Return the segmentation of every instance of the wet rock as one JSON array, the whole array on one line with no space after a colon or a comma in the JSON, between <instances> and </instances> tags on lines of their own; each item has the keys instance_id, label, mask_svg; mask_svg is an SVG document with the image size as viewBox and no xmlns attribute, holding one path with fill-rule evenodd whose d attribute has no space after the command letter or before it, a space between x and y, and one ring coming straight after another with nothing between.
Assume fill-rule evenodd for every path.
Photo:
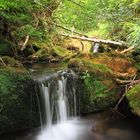
<instances>
[{"instance_id":1,"label":"wet rock","mask_svg":"<svg viewBox=\"0 0 140 140\"><path fill-rule=\"evenodd\" d=\"M34 126L39 125L39 121L38 110L35 93L33 85L33 82L26 70L24 69L12 68L8 67L6 68L0 69L0 127L0 133L9 131L13 131L29 129L33 127Z\"/></svg>"},{"instance_id":2,"label":"wet rock","mask_svg":"<svg viewBox=\"0 0 140 140\"><path fill-rule=\"evenodd\" d=\"M137 70L137 69L133 67L133 63L130 59L123 56L118 56L115 54L100 54L96 53L98 54L81 54L77 57L70 60L68 66L70 68L71 68L78 73L79 73L80 77L81 77L77 83L78 94L80 97L81 101L80 106L81 110L81 113L88 113L92 112L101 111L113 106L117 102L124 90L117 82L115 79L118 78L124 79L128 79L136 74Z\"/></svg>"}]
</instances>

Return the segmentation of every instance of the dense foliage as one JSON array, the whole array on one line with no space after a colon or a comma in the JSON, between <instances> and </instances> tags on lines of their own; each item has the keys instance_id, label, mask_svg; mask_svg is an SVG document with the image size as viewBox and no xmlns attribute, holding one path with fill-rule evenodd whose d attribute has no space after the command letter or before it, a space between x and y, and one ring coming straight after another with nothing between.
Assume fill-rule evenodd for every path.
<instances>
[{"instance_id":1,"label":"dense foliage","mask_svg":"<svg viewBox=\"0 0 140 140\"><path fill-rule=\"evenodd\" d=\"M117 40L127 41L129 45L139 46L140 44L140 1L138 0L85 0L75 0L77 1L71 0L64 0L62 4L59 7L58 11L56 13L58 17L59 15L60 21L60 22L72 28L74 27L77 30L88 33L88 34L97 36L105 38L111 38Z\"/></svg>"},{"instance_id":2,"label":"dense foliage","mask_svg":"<svg viewBox=\"0 0 140 140\"><path fill-rule=\"evenodd\" d=\"M1 0L0 3L0 35L10 41L13 42L18 45L22 44L25 39L26 35L30 36L31 39L37 39L41 40L49 39L50 36L49 36L52 31L51 21L52 19L51 18L53 13L58 6L60 1L56 0L12 0L14 1L8 0Z\"/></svg>"},{"instance_id":3,"label":"dense foliage","mask_svg":"<svg viewBox=\"0 0 140 140\"><path fill-rule=\"evenodd\" d=\"M46 42L52 42L55 38L57 33L66 32L66 30L61 30L60 31L61 27L66 27L71 30L75 30L83 33L102 38L110 38L114 40L121 40L127 42L129 46L134 46L138 47L140 44L140 0L117 0L119 1L113 0L21 0L12 0L14 1L6 0L0 0L0 37L5 39L9 41L19 47L23 45L27 36L29 36L30 40L38 40Z\"/></svg>"}]
</instances>

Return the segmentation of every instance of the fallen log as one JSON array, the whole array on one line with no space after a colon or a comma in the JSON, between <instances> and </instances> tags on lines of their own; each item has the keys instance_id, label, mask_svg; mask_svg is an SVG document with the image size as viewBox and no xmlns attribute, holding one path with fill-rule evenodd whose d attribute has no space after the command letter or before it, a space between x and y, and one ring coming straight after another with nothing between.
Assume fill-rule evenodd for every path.
<instances>
[{"instance_id":1,"label":"fallen log","mask_svg":"<svg viewBox=\"0 0 140 140\"><path fill-rule=\"evenodd\" d=\"M115 46L125 46L125 44L121 42L119 42L108 40L99 39L90 37L86 37L82 36L81 38L81 36L77 36L66 34L61 34L59 35L66 36L72 38L78 39L82 40L87 41L98 43L107 44Z\"/></svg>"}]
</instances>

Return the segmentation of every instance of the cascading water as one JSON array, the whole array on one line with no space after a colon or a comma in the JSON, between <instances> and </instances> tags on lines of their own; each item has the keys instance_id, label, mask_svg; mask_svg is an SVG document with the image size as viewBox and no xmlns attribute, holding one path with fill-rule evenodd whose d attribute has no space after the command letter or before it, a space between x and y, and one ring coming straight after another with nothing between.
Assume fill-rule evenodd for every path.
<instances>
[{"instance_id":1,"label":"cascading water","mask_svg":"<svg viewBox=\"0 0 140 140\"><path fill-rule=\"evenodd\" d=\"M59 95L58 100L58 107L59 113L58 111L59 117L58 121L59 120L61 121L59 122L66 121L68 118L68 109L66 103L68 104L67 101L67 96L65 95L66 93L66 78L65 80L63 76L62 79L63 80L58 80L58 88L59 86L58 93L58 97Z\"/></svg>"},{"instance_id":2,"label":"cascading water","mask_svg":"<svg viewBox=\"0 0 140 140\"><path fill-rule=\"evenodd\" d=\"M98 51L99 47L99 43L95 43L93 47L93 53L99 52Z\"/></svg>"},{"instance_id":3,"label":"cascading water","mask_svg":"<svg viewBox=\"0 0 140 140\"><path fill-rule=\"evenodd\" d=\"M41 118L43 126L40 134L37 138L37 140L77 140L80 136L82 140L83 132L90 131L91 127L90 125L90 127L86 125L81 124L81 121L76 118L76 114L77 112L76 108L77 104L76 96L75 81L72 77L70 81L67 80L69 76L73 77L73 73L59 72L51 76L42 77L44 78L38 80L40 87L41 94L40 107L41 105L44 111L42 111L42 118Z\"/></svg>"}]
</instances>

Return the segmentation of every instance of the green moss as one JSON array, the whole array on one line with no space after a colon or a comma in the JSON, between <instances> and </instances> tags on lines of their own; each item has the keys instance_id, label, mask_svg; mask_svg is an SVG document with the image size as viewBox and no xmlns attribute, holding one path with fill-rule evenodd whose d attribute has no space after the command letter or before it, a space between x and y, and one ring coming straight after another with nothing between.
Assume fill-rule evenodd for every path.
<instances>
[{"instance_id":1,"label":"green moss","mask_svg":"<svg viewBox=\"0 0 140 140\"><path fill-rule=\"evenodd\" d=\"M0 123L1 129L0 127L0 132L7 131L15 131L19 129L26 129L32 127L32 122L37 123L37 119L32 120L33 117L37 116L39 115L32 116L32 114L36 114L35 111L37 108L38 107L34 104L34 96L32 96L33 86L32 81L29 76L28 73L22 71L18 72L14 69L7 68L9 69L0 69ZM32 107L35 105L36 107L36 109L31 108L31 97L32 99Z\"/></svg>"},{"instance_id":2,"label":"green moss","mask_svg":"<svg viewBox=\"0 0 140 140\"><path fill-rule=\"evenodd\" d=\"M33 54L41 58L42 57L49 55L50 52L49 48L44 48L39 50L35 53Z\"/></svg>"},{"instance_id":3,"label":"green moss","mask_svg":"<svg viewBox=\"0 0 140 140\"><path fill-rule=\"evenodd\" d=\"M114 85L113 81L111 80L106 80L108 77L105 79L104 77L100 76L100 77L95 74L91 73L87 71L81 73L81 77L82 81L79 86L81 86L78 88L81 88L81 94L80 92L82 102L81 103L81 112L83 113L87 113L92 112L105 110L106 108L111 106L115 104L118 99L117 96L117 88L114 87L114 88L108 91L108 89Z\"/></svg>"},{"instance_id":4,"label":"green moss","mask_svg":"<svg viewBox=\"0 0 140 140\"><path fill-rule=\"evenodd\" d=\"M140 63L138 62L134 64L134 66L139 72L140 70Z\"/></svg>"},{"instance_id":5,"label":"green moss","mask_svg":"<svg viewBox=\"0 0 140 140\"><path fill-rule=\"evenodd\" d=\"M129 102L129 104L133 112L140 116L140 84L136 85L130 90L126 93L126 96Z\"/></svg>"},{"instance_id":6,"label":"green moss","mask_svg":"<svg viewBox=\"0 0 140 140\"><path fill-rule=\"evenodd\" d=\"M65 48L58 46L54 46L53 49L53 55L54 55L62 57L68 56L68 55L72 53Z\"/></svg>"},{"instance_id":7,"label":"green moss","mask_svg":"<svg viewBox=\"0 0 140 140\"><path fill-rule=\"evenodd\" d=\"M77 70L82 72L84 71L88 71L97 75L103 75L105 76L110 75L110 77L113 73L112 70L105 65L103 64L97 64L90 60L83 59L77 58L72 59L70 60L68 65L69 67L73 67L77 69Z\"/></svg>"}]
</instances>

